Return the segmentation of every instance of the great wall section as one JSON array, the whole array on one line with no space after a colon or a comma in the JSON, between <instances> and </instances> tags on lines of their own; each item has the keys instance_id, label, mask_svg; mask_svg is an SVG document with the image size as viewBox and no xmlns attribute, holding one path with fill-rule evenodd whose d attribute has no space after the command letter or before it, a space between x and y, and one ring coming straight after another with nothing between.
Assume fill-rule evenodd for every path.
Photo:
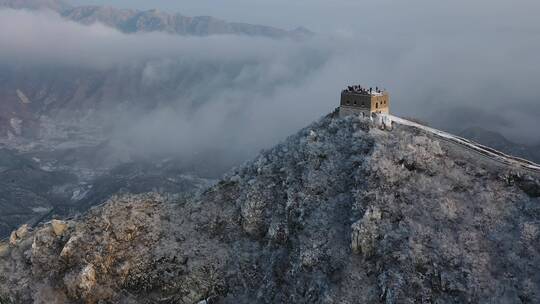
<instances>
[{"instance_id":1,"label":"great wall section","mask_svg":"<svg viewBox=\"0 0 540 304\"><path fill-rule=\"evenodd\" d=\"M528 160L508 155L502 152L455 135L422 125L390 114L390 100L389 93L384 89L369 87L364 87L360 85L348 86L341 91L340 106L330 115L334 116L344 117L350 115L357 115L364 118L371 118L377 126L390 129L393 124L416 129L436 137L440 140L449 143L457 145L480 156L510 167L523 170L536 175L540 176L540 165Z\"/></svg>"},{"instance_id":2,"label":"great wall section","mask_svg":"<svg viewBox=\"0 0 540 304\"><path fill-rule=\"evenodd\" d=\"M443 141L458 145L478 155L513 168L517 168L534 174L540 177L540 165L528 160L508 155L502 152L461 137L436 129L417 123L389 114L376 114L376 123L383 128L398 125L412 128L432 135Z\"/></svg>"}]
</instances>

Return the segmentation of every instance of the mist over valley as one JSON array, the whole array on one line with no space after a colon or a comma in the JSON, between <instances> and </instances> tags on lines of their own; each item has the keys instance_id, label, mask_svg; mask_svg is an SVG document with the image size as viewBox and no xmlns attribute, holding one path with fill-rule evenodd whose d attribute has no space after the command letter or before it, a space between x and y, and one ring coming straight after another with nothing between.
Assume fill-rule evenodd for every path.
<instances>
[{"instance_id":1,"label":"mist over valley","mask_svg":"<svg viewBox=\"0 0 540 304\"><path fill-rule=\"evenodd\" d=\"M540 300L539 258L540 136L540 86L538 2L526 0L515 3L501 1L434 3L426 0L398 1L258 1L234 0L226 5L210 0L175 2L111 1L0 0L0 241L0 303L403 303L407 302L534 303ZM354 100L370 99L366 109ZM379 98L386 98L384 112L379 107Z\"/></svg>"}]
</instances>

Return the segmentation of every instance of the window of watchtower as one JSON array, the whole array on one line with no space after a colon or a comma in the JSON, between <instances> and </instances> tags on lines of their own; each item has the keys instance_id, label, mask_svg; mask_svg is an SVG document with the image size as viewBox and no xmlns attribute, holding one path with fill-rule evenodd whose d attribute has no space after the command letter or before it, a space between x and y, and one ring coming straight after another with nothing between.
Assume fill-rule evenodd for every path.
<instances>
[{"instance_id":1,"label":"window of watchtower","mask_svg":"<svg viewBox=\"0 0 540 304\"><path fill-rule=\"evenodd\" d=\"M376 106L377 110L379 107L379 103L377 101Z\"/></svg>"}]
</instances>

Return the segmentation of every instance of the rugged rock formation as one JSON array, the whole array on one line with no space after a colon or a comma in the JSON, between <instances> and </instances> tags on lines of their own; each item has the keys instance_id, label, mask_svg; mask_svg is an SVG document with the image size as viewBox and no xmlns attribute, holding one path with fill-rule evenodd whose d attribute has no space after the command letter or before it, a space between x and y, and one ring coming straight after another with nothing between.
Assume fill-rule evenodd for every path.
<instances>
[{"instance_id":1,"label":"rugged rock formation","mask_svg":"<svg viewBox=\"0 0 540 304\"><path fill-rule=\"evenodd\" d=\"M398 128L390 132L371 128L367 122L350 117L346 119L325 118L230 173L200 196L171 203L156 195L113 197L106 205L93 209L83 217L66 222L62 233L55 233L53 222L29 232L14 244L0 246L0 298L19 303L232 303L536 303L540 301L540 200L522 191L516 179L523 174L411 130ZM536 181L538 177L530 176L527 180Z\"/></svg>"}]
</instances>

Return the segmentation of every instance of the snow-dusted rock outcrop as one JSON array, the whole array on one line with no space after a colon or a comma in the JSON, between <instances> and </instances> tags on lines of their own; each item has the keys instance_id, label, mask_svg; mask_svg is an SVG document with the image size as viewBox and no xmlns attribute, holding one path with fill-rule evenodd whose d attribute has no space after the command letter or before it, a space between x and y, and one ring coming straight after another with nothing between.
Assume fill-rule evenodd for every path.
<instances>
[{"instance_id":1,"label":"snow-dusted rock outcrop","mask_svg":"<svg viewBox=\"0 0 540 304\"><path fill-rule=\"evenodd\" d=\"M370 123L351 117L344 119L324 118L225 176L220 182L197 197L170 203L155 195L116 197L81 218L70 221L50 223L20 236L13 245L0 245L0 298L19 303L370 303L535 303L540 301L540 200L532 191L524 191L521 180L529 180L534 188L537 178L486 162L424 134L401 128L389 132L370 127Z\"/></svg>"}]
</instances>

